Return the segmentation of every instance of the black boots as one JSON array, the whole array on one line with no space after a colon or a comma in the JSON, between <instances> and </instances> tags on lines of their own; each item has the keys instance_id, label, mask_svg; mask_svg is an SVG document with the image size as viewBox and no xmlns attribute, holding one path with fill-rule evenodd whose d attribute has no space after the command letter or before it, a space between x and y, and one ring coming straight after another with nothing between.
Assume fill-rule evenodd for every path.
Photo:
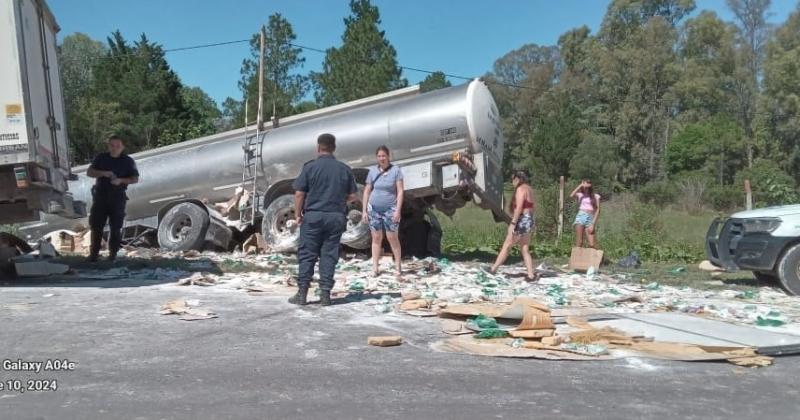
<instances>
[{"instance_id":1,"label":"black boots","mask_svg":"<svg viewBox=\"0 0 800 420\"><path fill-rule=\"evenodd\" d=\"M308 287L299 287L297 293L288 300L289 303L297 305L306 305L307 301Z\"/></svg>"},{"instance_id":2,"label":"black boots","mask_svg":"<svg viewBox=\"0 0 800 420\"><path fill-rule=\"evenodd\" d=\"M297 293L288 300L289 303L297 305L307 305L308 303L307 299L308 289L307 287L299 287ZM319 302L321 306L328 306L332 305L331 296L330 290L320 290L320 298Z\"/></svg>"},{"instance_id":3,"label":"black boots","mask_svg":"<svg viewBox=\"0 0 800 420\"><path fill-rule=\"evenodd\" d=\"M320 305L323 306L328 306L332 305L331 298L331 291L329 290L320 290Z\"/></svg>"}]
</instances>

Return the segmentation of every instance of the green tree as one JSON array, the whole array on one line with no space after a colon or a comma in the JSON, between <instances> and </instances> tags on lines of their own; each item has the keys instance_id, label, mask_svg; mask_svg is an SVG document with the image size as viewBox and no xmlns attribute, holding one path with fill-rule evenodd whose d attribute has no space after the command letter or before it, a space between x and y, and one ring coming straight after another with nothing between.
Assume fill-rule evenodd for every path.
<instances>
[{"instance_id":1,"label":"green tree","mask_svg":"<svg viewBox=\"0 0 800 420\"><path fill-rule=\"evenodd\" d=\"M779 163L783 169L794 175L795 180L800 181L800 82L800 24L800 3L787 21L776 30L774 38L769 44L764 65L764 86L765 130L776 144L767 143L766 156Z\"/></svg>"},{"instance_id":2,"label":"green tree","mask_svg":"<svg viewBox=\"0 0 800 420\"><path fill-rule=\"evenodd\" d=\"M385 33L379 29L380 21L379 9L368 0L350 0L351 15L344 19L345 27L341 48L328 48L321 72L312 74L312 78L317 88L315 96L320 105L327 106L358 99L407 86L407 81L401 77L401 69L398 65L394 48L385 37Z\"/></svg>"},{"instance_id":3,"label":"green tree","mask_svg":"<svg viewBox=\"0 0 800 420\"><path fill-rule=\"evenodd\" d=\"M540 109L540 101L557 81L558 55L557 47L551 46L540 46L536 44L527 44L512 51L495 61L492 72L487 74L486 79L496 101L502 120L503 129L506 139L503 167L506 174L509 174L515 161L519 162L526 159L513 158L515 150L521 147L529 149L523 143L532 139Z\"/></svg>"},{"instance_id":4,"label":"green tree","mask_svg":"<svg viewBox=\"0 0 800 420\"><path fill-rule=\"evenodd\" d=\"M671 19L656 16L647 21L640 29L634 30L624 43L616 45L599 44L592 51L592 57L598 72L597 88L604 114L600 119L605 122L605 131L615 138L623 163L621 170L622 180L626 185L641 185L651 180L660 178L664 173L662 169L662 158L664 147L670 135L672 99L668 94L678 78L679 72L674 46L678 35L670 23Z\"/></svg>"},{"instance_id":5,"label":"green tree","mask_svg":"<svg viewBox=\"0 0 800 420\"><path fill-rule=\"evenodd\" d=\"M715 13L710 11L703 11L696 17L687 21L683 28L683 33L678 48L683 67L680 76L673 89L680 121L688 123L699 122L718 114L736 116L736 96L733 87L738 63L736 58L735 35L735 28L719 19Z\"/></svg>"},{"instance_id":6,"label":"green tree","mask_svg":"<svg viewBox=\"0 0 800 420\"><path fill-rule=\"evenodd\" d=\"M736 185L743 185L746 178L750 181L753 194L753 199L756 206L763 206L793 204L797 204L798 200L798 194L795 182L791 176L781 169L778 163L765 159L757 159L754 163L752 168L746 169L737 174L736 179Z\"/></svg>"},{"instance_id":7,"label":"green tree","mask_svg":"<svg viewBox=\"0 0 800 420\"><path fill-rule=\"evenodd\" d=\"M531 169L536 175L537 180L548 182L570 174L570 163L574 156L585 130L578 104L572 101L570 97L562 91L555 91L542 100L541 113L535 117L530 137L516 146L512 153L511 162L512 167L525 167Z\"/></svg>"},{"instance_id":8,"label":"green tree","mask_svg":"<svg viewBox=\"0 0 800 420\"><path fill-rule=\"evenodd\" d=\"M208 94L198 87L191 87L183 86L181 90L181 96L184 104L190 113L193 120L198 123L206 126L203 131L208 131L213 130L222 114L216 103Z\"/></svg>"},{"instance_id":9,"label":"green tree","mask_svg":"<svg viewBox=\"0 0 800 420\"><path fill-rule=\"evenodd\" d=\"M573 179L591 179L598 190L608 193L617 187L616 176L620 169L621 161L614 143L612 136L590 133L580 143L573 158L570 163L570 174Z\"/></svg>"},{"instance_id":10,"label":"green tree","mask_svg":"<svg viewBox=\"0 0 800 420\"><path fill-rule=\"evenodd\" d=\"M430 74L420 83L420 89L422 92L426 92L443 88L450 87L451 83L447 79L444 73L440 71L435 72Z\"/></svg>"},{"instance_id":11,"label":"green tree","mask_svg":"<svg viewBox=\"0 0 800 420\"><path fill-rule=\"evenodd\" d=\"M128 129L128 148L131 152L148 149L160 144L159 137L165 124L170 120L186 118L187 110L183 103L181 93L182 86L178 77L171 69L164 56L163 49L157 44L150 42L144 34L132 45L128 44L120 32L116 30L108 40L108 53L95 68L95 80L92 91L92 96L102 101L110 103L119 103L121 108L132 115L131 125ZM187 139L185 135L177 135L182 140Z\"/></svg>"},{"instance_id":12,"label":"green tree","mask_svg":"<svg viewBox=\"0 0 800 420\"><path fill-rule=\"evenodd\" d=\"M744 128L746 136L746 150L748 167L752 167L754 157L755 129L754 125L756 114L760 89L759 82L764 54L764 48L769 35L770 28L766 20L771 0L727 0L728 5L735 15L738 29L739 51L738 58L741 64L737 70L734 82L734 87L737 97L737 108L739 121Z\"/></svg>"},{"instance_id":13,"label":"green tree","mask_svg":"<svg viewBox=\"0 0 800 420\"><path fill-rule=\"evenodd\" d=\"M730 117L719 116L699 123L689 124L674 137L670 142L667 149L667 160L670 173L674 175L686 172L701 171L714 178L719 186L732 183L735 172L741 167L743 158L743 132L740 126Z\"/></svg>"},{"instance_id":14,"label":"green tree","mask_svg":"<svg viewBox=\"0 0 800 420\"><path fill-rule=\"evenodd\" d=\"M95 65L106 53L104 45L82 33L75 33L65 37L58 48L60 76L65 105L69 111L74 102L88 94L94 80L93 70Z\"/></svg>"},{"instance_id":15,"label":"green tree","mask_svg":"<svg viewBox=\"0 0 800 420\"><path fill-rule=\"evenodd\" d=\"M90 94L94 79L94 67L105 54L105 49L102 43L94 40L82 33L75 33L65 37L58 49L60 75L65 108L67 133L70 142L71 156L72 161L77 164L84 163L92 159L95 152L100 150L104 137L97 130L96 109L114 105L100 104L90 100ZM108 110L110 121L114 121L119 115L116 110Z\"/></svg>"},{"instance_id":16,"label":"green tree","mask_svg":"<svg viewBox=\"0 0 800 420\"><path fill-rule=\"evenodd\" d=\"M240 101L228 96L222 104L221 117L221 126L220 131L225 131L244 126L244 101Z\"/></svg>"},{"instance_id":17,"label":"green tree","mask_svg":"<svg viewBox=\"0 0 800 420\"><path fill-rule=\"evenodd\" d=\"M91 162L95 155L105 150L105 139L112 134L127 136L131 134L130 129L132 115L121 107L118 102L108 102L89 96L81 96L74 101L68 114L70 119L69 138L72 153L71 157L74 164L85 164Z\"/></svg>"},{"instance_id":18,"label":"green tree","mask_svg":"<svg viewBox=\"0 0 800 420\"><path fill-rule=\"evenodd\" d=\"M613 0L609 6L601 26L600 37L606 45L613 46L625 44L630 37L654 17L660 17L669 25L676 27L680 21L695 9L695 0Z\"/></svg>"},{"instance_id":19,"label":"green tree","mask_svg":"<svg viewBox=\"0 0 800 420\"><path fill-rule=\"evenodd\" d=\"M158 142L159 146L176 143L188 139L198 138L215 132L222 128L221 113L213 99L198 87L190 87L182 86L181 91L181 98L186 109L184 117L164 122Z\"/></svg>"},{"instance_id":20,"label":"green tree","mask_svg":"<svg viewBox=\"0 0 800 420\"><path fill-rule=\"evenodd\" d=\"M301 100L307 89L308 82L307 77L295 73L303 66L305 59L302 55L302 49L293 45L296 39L296 35L289 21L277 12L269 17L265 30L264 73L264 96L263 109L264 119L268 120L274 109L276 117L281 117L295 114L294 105ZM243 61L241 69L241 79L238 84L244 99L248 101L247 109L249 122L255 122L258 109L258 73L260 49L260 34L256 33L250 40L251 56ZM235 127L240 127L244 124L243 112L245 107L241 106L237 115L233 119Z\"/></svg>"}]
</instances>

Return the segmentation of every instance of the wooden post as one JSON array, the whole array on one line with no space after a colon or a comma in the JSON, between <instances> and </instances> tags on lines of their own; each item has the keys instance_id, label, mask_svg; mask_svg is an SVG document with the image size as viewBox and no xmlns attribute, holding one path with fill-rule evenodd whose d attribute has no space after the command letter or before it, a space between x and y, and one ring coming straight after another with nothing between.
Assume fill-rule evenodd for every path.
<instances>
[{"instance_id":1,"label":"wooden post","mask_svg":"<svg viewBox=\"0 0 800 420\"><path fill-rule=\"evenodd\" d=\"M559 190L558 213L558 219L557 223L558 225L557 236L560 241L563 233L564 220L563 222L564 213L565 195L564 197L565 177L560 175L559 182Z\"/></svg>"},{"instance_id":2,"label":"wooden post","mask_svg":"<svg viewBox=\"0 0 800 420\"><path fill-rule=\"evenodd\" d=\"M257 125L257 131L263 131L263 92L264 70L265 35L265 27L262 25L260 33L260 46L259 67L258 78L259 76L258 91Z\"/></svg>"},{"instance_id":3,"label":"wooden post","mask_svg":"<svg viewBox=\"0 0 800 420\"><path fill-rule=\"evenodd\" d=\"M746 210L752 210L752 194L751 187L749 179L745 179L744 184L745 191L746 197Z\"/></svg>"}]
</instances>

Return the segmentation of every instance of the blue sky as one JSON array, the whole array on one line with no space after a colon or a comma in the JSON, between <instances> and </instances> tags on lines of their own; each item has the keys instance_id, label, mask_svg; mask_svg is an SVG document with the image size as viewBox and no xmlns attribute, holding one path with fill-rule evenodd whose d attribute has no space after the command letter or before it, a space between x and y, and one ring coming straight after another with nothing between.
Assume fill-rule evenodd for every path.
<instances>
[{"instance_id":1,"label":"blue sky","mask_svg":"<svg viewBox=\"0 0 800 420\"><path fill-rule=\"evenodd\" d=\"M493 2L472 0L372 0L380 9L385 34L398 52L398 60L402 65L466 76L479 76L490 70L494 61L502 55L527 43L554 44L563 32L584 24L597 31L609 0L497 0ZM279 12L293 25L299 44L323 49L340 44L344 27L343 18L349 14L348 0L230 0L226 2L207 0L126 0L47 0L61 27L60 38L78 31L104 42L109 33L119 29L127 39L136 39L142 32L166 49L249 38L272 13ZM169 53L167 59L184 84L200 87L220 104L228 95L239 99L237 84L242 59L249 54L247 43ZM773 0L771 21L782 22L797 5L797 0ZM698 8L714 10L725 19L733 19L723 0L697 0ZM320 70L324 55L306 50L304 72ZM404 75L412 84L421 81L426 74L405 71Z\"/></svg>"}]
</instances>

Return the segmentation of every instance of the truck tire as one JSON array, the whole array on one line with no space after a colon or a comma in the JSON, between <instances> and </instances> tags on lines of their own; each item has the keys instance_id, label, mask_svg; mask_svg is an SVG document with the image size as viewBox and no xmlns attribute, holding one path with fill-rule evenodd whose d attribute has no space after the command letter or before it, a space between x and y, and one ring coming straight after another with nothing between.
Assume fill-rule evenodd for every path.
<instances>
[{"instance_id":1,"label":"truck tire","mask_svg":"<svg viewBox=\"0 0 800 420\"><path fill-rule=\"evenodd\" d=\"M800 244L796 244L787 249L783 254L777 265L777 270L778 278L782 287L790 294L795 295L800 295Z\"/></svg>"},{"instance_id":2,"label":"truck tire","mask_svg":"<svg viewBox=\"0 0 800 420\"><path fill-rule=\"evenodd\" d=\"M168 210L159 224L158 229L158 243L161 248L171 251L201 250L203 246L210 221L208 213L202 208L195 204L186 202L178 204Z\"/></svg>"},{"instance_id":3,"label":"truck tire","mask_svg":"<svg viewBox=\"0 0 800 420\"><path fill-rule=\"evenodd\" d=\"M271 250L278 252L296 252L299 238L299 228L295 224L294 196L291 194L284 194L271 201L265 210L263 215L261 229L262 236Z\"/></svg>"},{"instance_id":4,"label":"truck tire","mask_svg":"<svg viewBox=\"0 0 800 420\"><path fill-rule=\"evenodd\" d=\"M441 255L441 248L442 230L437 218L430 210L412 217L401 226L401 242L402 252L404 256L413 256L417 258L423 258L431 256L438 257Z\"/></svg>"},{"instance_id":5,"label":"truck tire","mask_svg":"<svg viewBox=\"0 0 800 420\"><path fill-rule=\"evenodd\" d=\"M428 217L430 226L427 238L427 248L429 255L438 258L441 256L441 245L443 233L440 223L432 211L428 210L426 213Z\"/></svg>"}]
</instances>

